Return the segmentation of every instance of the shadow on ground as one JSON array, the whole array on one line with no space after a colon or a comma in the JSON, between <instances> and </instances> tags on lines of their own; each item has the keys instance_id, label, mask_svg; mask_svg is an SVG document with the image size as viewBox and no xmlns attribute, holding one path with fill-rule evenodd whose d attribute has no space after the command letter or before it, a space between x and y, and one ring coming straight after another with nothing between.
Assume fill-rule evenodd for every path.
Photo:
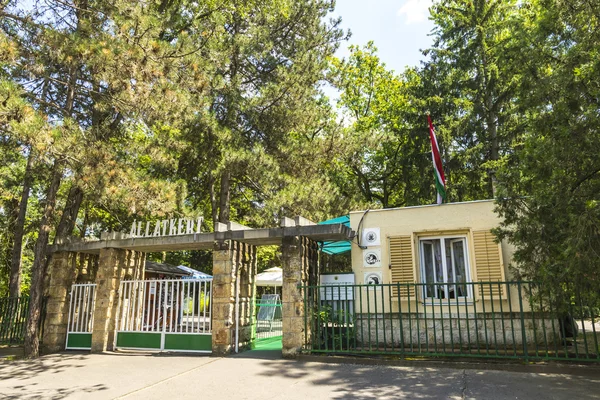
<instances>
[{"instance_id":1,"label":"shadow on ground","mask_svg":"<svg viewBox=\"0 0 600 400\"><path fill-rule=\"evenodd\" d=\"M394 399L401 398L414 399L512 399L516 398L571 399L600 399L600 375L594 376L569 375L565 374L500 371L479 371L475 369L457 369L442 367L412 367L376 365L330 364L315 362L284 360L277 362L269 361L265 358L262 364L266 369L259 373L264 376L278 375L292 380L307 379L312 385L334 387L334 398L343 399ZM244 354L235 357L243 358Z\"/></svg>"},{"instance_id":2,"label":"shadow on ground","mask_svg":"<svg viewBox=\"0 0 600 400\"><path fill-rule=\"evenodd\" d=\"M25 386L13 386L12 388L15 393L1 395L2 400L27 400L40 399L57 400L62 399L74 394L78 397L87 393L91 393L109 389L103 384L99 384L87 387L74 385L67 388L53 389L37 389L34 387L35 383Z\"/></svg>"},{"instance_id":3,"label":"shadow on ground","mask_svg":"<svg viewBox=\"0 0 600 400\"><path fill-rule=\"evenodd\" d=\"M35 382L27 382L19 385L19 381L26 381L44 373L56 374L77 368L81 368L85 366L74 362L78 361L85 360L85 353L72 353L70 354L60 354L42 357L37 359L29 360L0 361L0 376L3 381L13 380L17 384L7 387L11 389L11 394L1 394L0 398L10 400L22 399L26 400L33 399L62 399L70 395L78 393L91 393L108 389L105 384L98 384L90 386L70 385L69 387L53 389L42 388L38 389L35 387L39 384Z\"/></svg>"},{"instance_id":4,"label":"shadow on ground","mask_svg":"<svg viewBox=\"0 0 600 400\"><path fill-rule=\"evenodd\" d=\"M238 354L232 355L229 357L235 358L250 359L269 360L273 360L282 359L282 354L281 350L254 350L242 352Z\"/></svg>"},{"instance_id":5,"label":"shadow on ground","mask_svg":"<svg viewBox=\"0 0 600 400\"><path fill-rule=\"evenodd\" d=\"M0 361L0 376L4 379L26 380L45 372L56 373L62 372L68 369L84 367L82 365L76 365L72 363L75 361L80 361L85 359L85 353L77 353L65 354L63 353L29 360Z\"/></svg>"}]
</instances>

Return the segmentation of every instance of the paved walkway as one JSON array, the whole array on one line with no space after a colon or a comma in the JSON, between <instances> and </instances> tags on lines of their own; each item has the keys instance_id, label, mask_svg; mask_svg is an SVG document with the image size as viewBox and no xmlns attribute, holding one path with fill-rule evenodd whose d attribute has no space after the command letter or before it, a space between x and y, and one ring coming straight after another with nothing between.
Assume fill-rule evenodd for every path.
<instances>
[{"instance_id":1,"label":"paved walkway","mask_svg":"<svg viewBox=\"0 0 600 400\"><path fill-rule=\"evenodd\" d=\"M576 374L497 371L439 367L376 366L284 360L277 357L278 351L254 351L225 358L212 357L129 353L89 354L64 353L46 356L34 361L0 361L0 399L153 399L167 400L186 399L283 399L287 400L306 399L497 399L600 399L600 375L598 367L568 368Z\"/></svg>"}]
</instances>

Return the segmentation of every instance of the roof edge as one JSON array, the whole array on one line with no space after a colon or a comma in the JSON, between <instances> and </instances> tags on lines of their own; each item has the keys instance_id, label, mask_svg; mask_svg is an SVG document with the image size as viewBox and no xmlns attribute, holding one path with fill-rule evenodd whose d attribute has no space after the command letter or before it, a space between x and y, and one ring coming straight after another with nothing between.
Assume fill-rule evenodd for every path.
<instances>
[{"instance_id":1,"label":"roof edge","mask_svg":"<svg viewBox=\"0 0 600 400\"><path fill-rule=\"evenodd\" d=\"M387 211L393 211L411 209L421 208L436 207L444 207L456 205L493 202L496 200L494 199L487 199L483 200L476 200L470 201L449 203L437 204L420 205L416 206L398 207L392 208L374 209L370 209L368 213ZM358 210L349 212L349 214L356 214L363 213L368 210Z\"/></svg>"}]
</instances>

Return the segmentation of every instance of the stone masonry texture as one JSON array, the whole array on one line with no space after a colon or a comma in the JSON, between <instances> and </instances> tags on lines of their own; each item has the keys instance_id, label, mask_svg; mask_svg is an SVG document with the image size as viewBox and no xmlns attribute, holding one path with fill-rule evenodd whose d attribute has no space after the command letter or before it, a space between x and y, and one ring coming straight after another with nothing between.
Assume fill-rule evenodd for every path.
<instances>
[{"instance_id":1,"label":"stone masonry texture","mask_svg":"<svg viewBox=\"0 0 600 400\"><path fill-rule=\"evenodd\" d=\"M96 277L97 282L91 352L100 352L113 350L116 326L116 316L118 308L118 292L121 280L128 279L134 280L144 278L145 253L130 250L116 249L101 249Z\"/></svg>"},{"instance_id":2,"label":"stone masonry texture","mask_svg":"<svg viewBox=\"0 0 600 400\"><path fill-rule=\"evenodd\" d=\"M282 252L283 282L282 296L283 300L283 324L282 355L287 358L294 358L301 352L305 339L309 339L310 332L305 332L304 307L304 290L300 285L306 285L311 281L310 277L315 275L314 271L318 264L317 252L318 248L316 243L304 237L284 237L281 248Z\"/></svg>"}]
</instances>

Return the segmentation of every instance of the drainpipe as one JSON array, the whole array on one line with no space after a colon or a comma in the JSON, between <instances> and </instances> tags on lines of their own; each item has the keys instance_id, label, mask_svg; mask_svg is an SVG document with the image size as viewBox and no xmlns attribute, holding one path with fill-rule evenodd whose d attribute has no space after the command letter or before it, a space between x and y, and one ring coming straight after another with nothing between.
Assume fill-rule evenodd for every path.
<instances>
[{"instance_id":1,"label":"drainpipe","mask_svg":"<svg viewBox=\"0 0 600 400\"><path fill-rule=\"evenodd\" d=\"M236 274L236 283L235 288L236 292L235 297L235 353L239 353L239 278L240 280L239 271L239 265L237 268L238 270Z\"/></svg>"}]
</instances>

